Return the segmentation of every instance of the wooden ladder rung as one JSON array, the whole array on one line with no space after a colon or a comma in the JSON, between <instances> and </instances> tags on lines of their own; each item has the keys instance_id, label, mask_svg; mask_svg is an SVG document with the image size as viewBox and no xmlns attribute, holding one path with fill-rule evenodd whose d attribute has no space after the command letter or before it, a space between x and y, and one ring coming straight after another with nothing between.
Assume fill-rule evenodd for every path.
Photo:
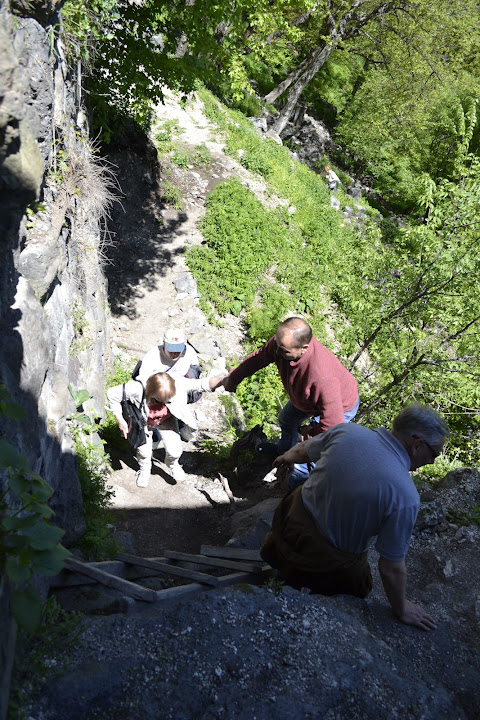
<instances>
[{"instance_id":1,"label":"wooden ladder rung","mask_svg":"<svg viewBox=\"0 0 480 720\"><path fill-rule=\"evenodd\" d=\"M130 581L123 579L92 566L81 562L73 558L67 558L65 561L65 567L71 571L79 573L87 576L106 586L120 591L129 596L153 603L157 598L156 591L150 588L146 588Z\"/></svg>"},{"instance_id":2,"label":"wooden ladder rung","mask_svg":"<svg viewBox=\"0 0 480 720\"><path fill-rule=\"evenodd\" d=\"M259 551L227 546L220 546L202 545L200 550L201 554L206 556L251 561L264 562L260 555Z\"/></svg>"},{"instance_id":3,"label":"wooden ladder rung","mask_svg":"<svg viewBox=\"0 0 480 720\"><path fill-rule=\"evenodd\" d=\"M262 570L259 565L252 563L241 562L215 557L208 557L204 555L190 554L173 551L165 551L164 556L170 559L195 563L212 567L230 569L262 575Z\"/></svg>"},{"instance_id":4,"label":"wooden ladder rung","mask_svg":"<svg viewBox=\"0 0 480 720\"><path fill-rule=\"evenodd\" d=\"M160 561L152 560L125 553L117 553L116 558L130 564L157 570L162 573L183 577L204 584L214 587L218 586L218 578L212 576L208 574L182 568L172 564L159 562Z\"/></svg>"}]
</instances>

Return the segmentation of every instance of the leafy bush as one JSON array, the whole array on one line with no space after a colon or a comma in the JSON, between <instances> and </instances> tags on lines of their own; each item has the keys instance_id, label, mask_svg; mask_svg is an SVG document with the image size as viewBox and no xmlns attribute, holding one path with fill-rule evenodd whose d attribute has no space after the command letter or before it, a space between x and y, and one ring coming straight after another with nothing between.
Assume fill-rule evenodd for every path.
<instances>
[{"instance_id":1,"label":"leafy bush","mask_svg":"<svg viewBox=\"0 0 480 720\"><path fill-rule=\"evenodd\" d=\"M0 569L6 575L11 586L10 601L13 616L19 626L31 633L38 628L42 618L44 602L34 583L35 575L56 575L62 570L65 558L71 554L59 543L65 531L51 525L49 520L54 514L47 502L54 491L43 478L31 470L26 457L18 453L10 443L0 439L0 473L2 477L0 500ZM4 387L0 385L0 413L14 420L24 420L24 415L22 408L8 400L8 395Z\"/></svg>"},{"instance_id":2,"label":"leafy bush","mask_svg":"<svg viewBox=\"0 0 480 720\"><path fill-rule=\"evenodd\" d=\"M44 680L49 655L59 649L63 650L75 643L82 633L82 615L78 612L68 612L61 607L53 595L46 602L43 608L40 623L34 634L28 634L24 631L18 632L14 664L10 690L8 716L11 720L23 720L30 715L26 712L25 701L26 696L31 695L32 686L40 688Z\"/></svg>"},{"instance_id":3,"label":"leafy bush","mask_svg":"<svg viewBox=\"0 0 480 720\"><path fill-rule=\"evenodd\" d=\"M463 467L462 463L457 460L450 460L445 451L436 459L435 463L421 467L415 472L414 477L415 482L424 481L434 484L442 480L446 474L453 470Z\"/></svg>"},{"instance_id":4,"label":"leafy bush","mask_svg":"<svg viewBox=\"0 0 480 720\"><path fill-rule=\"evenodd\" d=\"M106 387L107 389L127 382L132 379L132 374L134 369L138 362L138 358L132 358L122 355L114 357L113 371L106 376Z\"/></svg>"},{"instance_id":5,"label":"leafy bush","mask_svg":"<svg viewBox=\"0 0 480 720\"><path fill-rule=\"evenodd\" d=\"M213 460L221 461L223 468L225 462L228 461L232 444L222 440L208 438L204 438L201 443L201 452Z\"/></svg>"},{"instance_id":6,"label":"leafy bush","mask_svg":"<svg viewBox=\"0 0 480 720\"><path fill-rule=\"evenodd\" d=\"M463 526L476 525L474 526L480 527L480 506L476 505L473 505L470 510L466 510L452 509L449 513L449 519L453 522L457 523Z\"/></svg>"},{"instance_id":7,"label":"leafy bush","mask_svg":"<svg viewBox=\"0 0 480 720\"><path fill-rule=\"evenodd\" d=\"M248 328L249 335L257 343L264 342L274 335L278 326L279 322L283 317L291 312L295 304L295 299L285 292L285 288L265 282L259 291L259 296L260 302L247 310L245 322Z\"/></svg>"},{"instance_id":8,"label":"leafy bush","mask_svg":"<svg viewBox=\"0 0 480 720\"><path fill-rule=\"evenodd\" d=\"M208 165L211 161L211 155L210 151L206 145L202 143L202 144L195 146L195 152L192 157L192 161L195 166L198 167L202 165Z\"/></svg>"},{"instance_id":9,"label":"leafy bush","mask_svg":"<svg viewBox=\"0 0 480 720\"><path fill-rule=\"evenodd\" d=\"M162 199L168 204L172 205L174 209L179 210L184 210L184 203L182 199L182 195L181 190L177 188L169 181L164 181L163 186Z\"/></svg>"},{"instance_id":10,"label":"leafy bush","mask_svg":"<svg viewBox=\"0 0 480 720\"><path fill-rule=\"evenodd\" d=\"M237 388L236 395L245 413L247 430L258 424L262 425L268 437L278 436L277 417L280 410L286 403L288 399L280 379L275 365L270 365L244 380Z\"/></svg>"},{"instance_id":11,"label":"leafy bush","mask_svg":"<svg viewBox=\"0 0 480 720\"><path fill-rule=\"evenodd\" d=\"M120 547L111 535L109 526L113 520L113 516L110 511L110 502L113 495L113 489L107 483L111 471L110 464L110 459L104 448L105 441L98 436L99 425L91 419L89 415L79 411L90 396L86 390L75 391L69 386L70 392L74 400L77 411L69 420L70 431L75 444L78 464L78 476L82 491L83 506L86 531L76 545L92 560L103 560L114 556Z\"/></svg>"},{"instance_id":12,"label":"leafy bush","mask_svg":"<svg viewBox=\"0 0 480 720\"><path fill-rule=\"evenodd\" d=\"M216 186L207 200L207 212L202 224L203 234L209 246L195 247L188 254L190 268L195 272L202 297L213 303L220 315L229 312L238 315L244 307L248 308L253 304L257 290L261 282L261 276L275 256L277 247L286 240L284 227L277 216L265 210L259 201L236 180L229 180Z\"/></svg>"},{"instance_id":13,"label":"leafy bush","mask_svg":"<svg viewBox=\"0 0 480 720\"><path fill-rule=\"evenodd\" d=\"M189 158L187 153L182 152L178 151L174 151L171 156L171 160L173 164L182 169L187 169L189 165Z\"/></svg>"},{"instance_id":14,"label":"leafy bush","mask_svg":"<svg viewBox=\"0 0 480 720\"><path fill-rule=\"evenodd\" d=\"M181 133L182 130L179 125L177 119L168 119L157 126L153 133L154 142L159 155L165 155L174 149L173 138Z\"/></svg>"}]
</instances>

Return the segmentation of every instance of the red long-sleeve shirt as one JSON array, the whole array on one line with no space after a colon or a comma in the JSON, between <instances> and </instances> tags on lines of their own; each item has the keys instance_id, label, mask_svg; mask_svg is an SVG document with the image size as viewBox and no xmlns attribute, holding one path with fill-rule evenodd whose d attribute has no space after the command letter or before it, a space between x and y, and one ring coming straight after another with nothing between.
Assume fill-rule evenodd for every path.
<instances>
[{"instance_id":1,"label":"red long-sleeve shirt","mask_svg":"<svg viewBox=\"0 0 480 720\"><path fill-rule=\"evenodd\" d=\"M274 336L261 348L252 354L237 367L228 374L234 390L241 381L273 362L277 365L282 382L291 401L296 408L312 416L320 415L320 422L316 429L316 435L336 425L344 422L344 412L351 410L357 401L358 391L356 380L331 351L312 338L305 353L296 361L289 361L280 354Z\"/></svg>"}]
</instances>

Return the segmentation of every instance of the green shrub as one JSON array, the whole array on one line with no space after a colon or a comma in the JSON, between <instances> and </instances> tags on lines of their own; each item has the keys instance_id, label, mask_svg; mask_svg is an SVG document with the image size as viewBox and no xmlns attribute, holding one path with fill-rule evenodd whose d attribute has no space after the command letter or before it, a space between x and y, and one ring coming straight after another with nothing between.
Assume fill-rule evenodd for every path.
<instances>
[{"instance_id":1,"label":"green shrub","mask_svg":"<svg viewBox=\"0 0 480 720\"><path fill-rule=\"evenodd\" d=\"M91 560L101 560L113 557L120 550L120 546L111 535L110 526L113 521L113 516L110 510L110 504L114 493L112 488L107 483L111 473L110 458L104 449L105 441L100 438L98 434L100 427L87 413L81 412L83 405L90 397L86 390L75 391L68 386L78 412L69 418L69 428L74 441L78 465L78 475L82 493L84 517L86 525L86 531L76 544Z\"/></svg>"},{"instance_id":2,"label":"green shrub","mask_svg":"<svg viewBox=\"0 0 480 720\"><path fill-rule=\"evenodd\" d=\"M189 165L189 157L187 153L182 152L175 150L172 154L171 159L172 163L178 167L182 169L187 169Z\"/></svg>"},{"instance_id":3,"label":"green shrub","mask_svg":"<svg viewBox=\"0 0 480 720\"><path fill-rule=\"evenodd\" d=\"M78 471L82 492L86 531L77 544L90 560L102 560L114 557L121 548L112 536L109 526L113 523L114 518L109 509L114 492L107 484L110 473L109 457L104 450L104 441L99 441L77 437L75 444L78 461Z\"/></svg>"},{"instance_id":4,"label":"green shrub","mask_svg":"<svg viewBox=\"0 0 480 720\"><path fill-rule=\"evenodd\" d=\"M420 468L415 472L414 477L415 482L422 481L435 484L439 482L444 478L446 474L453 470L463 467L462 463L457 460L450 460L447 455L442 453L433 464L424 466Z\"/></svg>"},{"instance_id":5,"label":"green shrub","mask_svg":"<svg viewBox=\"0 0 480 720\"><path fill-rule=\"evenodd\" d=\"M448 516L451 521L464 526L474 525L480 528L480 506L474 504L469 510L465 510L453 509L449 512Z\"/></svg>"},{"instance_id":6,"label":"green shrub","mask_svg":"<svg viewBox=\"0 0 480 720\"><path fill-rule=\"evenodd\" d=\"M201 441L201 452L213 460L221 461L223 465L229 458L232 444L222 440L206 438Z\"/></svg>"},{"instance_id":7,"label":"green shrub","mask_svg":"<svg viewBox=\"0 0 480 720\"><path fill-rule=\"evenodd\" d=\"M260 302L247 310L246 323L250 337L257 343L267 340L275 334L277 328L283 317L289 314L294 314L295 299L285 292L285 288L266 282L260 290L259 295Z\"/></svg>"},{"instance_id":8,"label":"green shrub","mask_svg":"<svg viewBox=\"0 0 480 720\"><path fill-rule=\"evenodd\" d=\"M183 210L185 206L183 201L182 196L181 190L177 188L169 181L165 181L163 184L162 198L166 204L172 205L174 209L179 210Z\"/></svg>"},{"instance_id":9,"label":"green shrub","mask_svg":"<svg viewBox=\"0 0 480 720\"><path fill-rule=\"evenodd\" d=\"M35 575L56 575L63 569L64 560L71 554L59 543L65 531L50 524L49 520L54 514L47 503L54 491L41 476L31 470L26 457L22 455L6 440L0 438L0 472L2 479L0 498L0 571L5 575L11 587L10 598L12 614L20 628L32 633L39 627L44 609L44 601L35 585ZM11 402L4 386L0 385L0 413L13 421L25 420L23 408Z\"/></svg>"},{"instance_id":10,"label":"green shrub","mask_svg":"<svg viewBox=\"0 0 480 720\"><path fill-rule=\"evenodd\" d=\"M138 361L138 358L127 358L122 355L114 358L114 363L112 372L109 373L106 378L106 387L107 389L127 382L132 379L132 373Z\"/></svg>"},{"instance_id":11,"label":"green shrub","mask_svg":"<svg viewBox=\"0 0 480 720\"><path fill-rule=\"evenodd\" d=\"M288 400L277 370L276 366L272 364L246 379L237 387L236 394L245 414L247 430L258 424L262 425L268 437L274 437L278 435L277 422L278 413Z\"/></svg>"},{"instance_id":12,"label":"green shrub","mask_svg":"<svg viewBox=\"0 0 480 720\"><path fill-rule=\"evenodd\" d=\"M227 129L229 125L235 122L231 119L231 113L227 113L226 109L222 107L221 103L216 99L212 93L203 88L199 88L198 94L203 103L205 116L222 130ZM244 119L242 115L240 119Z\"/></svg>"},{"instance_id":13,"label":"green shrub","mask_svg":"<svg viewBox=\"0 0 480 720\"><path fill-rule=\"evenodd\" d=\"M211 163L211 155L210 151L206 145L202 143L202 144L195 146L195 152L192 157L192 161L195 167L197 167Z\"/></svg>"},{"instance_id":14,"label":"green shrub","mask_svg":"<svg viewBox=\"0 0 480 720\"><path fill-rule=\"evenodd\" d=\"M273 169L267 158L258 148L248 148L244 153L240 160L241 164L248 170L253 173L257 173L266 178L272 175Z\"/></svg>"},{"instance_id":15,"label":"green shrub","mask_svg":"<svg viewBox=\"0 0 480 720\"><path fill-rule=\"evenodd\" d=\"M179 125L177 119L169 119L161 123L153 133L154 142L159 155L165 155L174 149L173 138L181 133L182 129Z\"/></svg>"},{"instance_id":16,"label":"green shrub","mask_svg":"<svg viewBox=\"0 0 480 720\"><path fill-rule=\"evenodd\" d=\"M195 273L203 299L212 303L220 314L231 313L237 315L245 308L249 308L253 303L263 275L274 258L278 247L286 239L283 225L274 213L266 211L252 193L235 180L229 180L216 186L207 200L207 211L202 224L203 235L209 246L194 247L188 254L189 266Z\"/></svg>"},{"instance_id":17,"label":"green shrub","mask_svg":"<svg viewBox=\"0 0 480 720\"><path fill-rule=\"evenodd\" d=\"M17 636L16 650L11 682L9 701L9 720L25 720L29 715L26 709L26 698L32 696L32 690L37 691L44 681L49 655L74 644L82 633L82 613L65 611L53 596L46 601L43 609L40 623L34 634L29 634L21 630Z\"/></svg>"}]
</instances>

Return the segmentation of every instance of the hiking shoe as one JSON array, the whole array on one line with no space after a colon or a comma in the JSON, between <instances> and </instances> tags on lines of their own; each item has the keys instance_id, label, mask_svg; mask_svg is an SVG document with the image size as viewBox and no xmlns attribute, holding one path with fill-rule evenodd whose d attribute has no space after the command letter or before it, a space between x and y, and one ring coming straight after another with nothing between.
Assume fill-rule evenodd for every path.
<instances>
[{"instance_id":1,"label":"hiking shoe","mask_svg":"<svg viewBox=\"0 0 480 720\"><path fill-rule=\"evenodd\" d=\"M171 466L167 466L170 473L176 482L184 481L187 477L187 475L183 469L176 460Z\"/></svg>"},{"instance_id":2,"label":"hiking shoe","mask_svg":"<svg viewBox=\"0 0 480 720\"><path fill-rule=\"evenodd\" d=\"M193 433L190 427L186 425L183 425L179 430L180 437L181 437L183 441L188 442L193 438Z\"/></svg>"},{"instance_id":3,"label":"hiking shoe","mask_svg":"<svg viewBox=\"0 0 480 720\"><path fill-rule=\"evenodd\" d=\"M264 441L259 443L257 447L257 452L263 455L274 458L281 454L276 443L268 441Z\"/></svg>"},{"instance_id":4,"label":"hiking shoe","mask_svg":"<svg viewBox=\"0 0 480 720\"><path fill-rule=\"evenodd\" d=\"M150 471L149 469L140 469L137 473L136 479L136 483L137 487L147 487L149 483Z\"/></svg>"}]
</instances>

